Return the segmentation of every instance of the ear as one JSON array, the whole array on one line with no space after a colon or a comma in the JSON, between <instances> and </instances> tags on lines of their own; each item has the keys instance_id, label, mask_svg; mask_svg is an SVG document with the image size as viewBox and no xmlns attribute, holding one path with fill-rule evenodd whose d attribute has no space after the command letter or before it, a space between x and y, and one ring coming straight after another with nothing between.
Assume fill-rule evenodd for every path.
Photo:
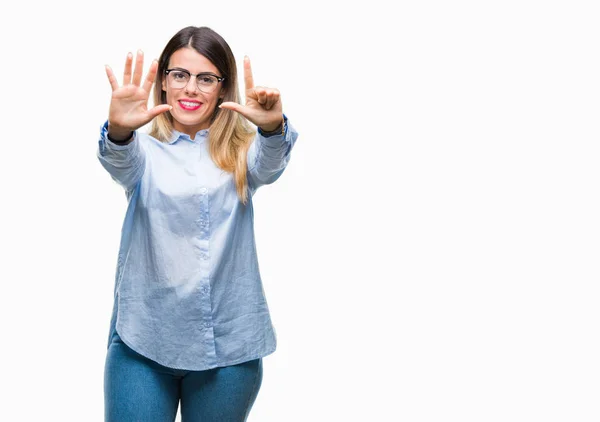
<instances>
[{"instance_id":1,"label":"ear","mask_svg":"<svg viewBox=\"0 0 600 422\"><path fill-rule=\"evenodd\" d=\"M162 91L165 91L166 93L166 80L164 77L162 80L161 86L162 84Z\"/></svg>"}]
</instances>

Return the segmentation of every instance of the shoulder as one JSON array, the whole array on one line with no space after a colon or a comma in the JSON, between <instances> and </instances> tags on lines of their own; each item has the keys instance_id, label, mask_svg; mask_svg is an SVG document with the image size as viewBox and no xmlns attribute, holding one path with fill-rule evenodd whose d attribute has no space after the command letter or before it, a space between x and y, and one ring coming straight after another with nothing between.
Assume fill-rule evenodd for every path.
<instances>
[{"instance_id":1,"label":"shoulder","mask_svg":"<svg viewBox=\"0 0 600 422\"><path fill-rule=\"evenodd\" d=\"M142 147L146 149L153 149L151 150L159 149L163 149L164 147L170 145L166 142L163 142L156 138L145 132L138 131L138 139Z\"/></svg>"}]
</instances>

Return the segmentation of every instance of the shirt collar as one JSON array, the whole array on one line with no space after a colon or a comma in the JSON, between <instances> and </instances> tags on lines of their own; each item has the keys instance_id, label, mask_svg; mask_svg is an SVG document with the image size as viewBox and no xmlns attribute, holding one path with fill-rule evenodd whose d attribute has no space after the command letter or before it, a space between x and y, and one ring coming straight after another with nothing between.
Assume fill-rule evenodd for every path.
<instances>
[{"instance_id":1,"label":"shirt collar","mask_svg":"<svg viewBox=\"0 0 600 422\"><path fill-rule=\"evenodd\" d=\"M172 132L171 137L168 144L172 144L176 142L181 139L182 140L187 140L191 142L200 142L205 139L208 135L210 129L206 129L198 131L194 140L190 139L189 135L186 134L173 129Z\"/></svg>"}]
</instances>

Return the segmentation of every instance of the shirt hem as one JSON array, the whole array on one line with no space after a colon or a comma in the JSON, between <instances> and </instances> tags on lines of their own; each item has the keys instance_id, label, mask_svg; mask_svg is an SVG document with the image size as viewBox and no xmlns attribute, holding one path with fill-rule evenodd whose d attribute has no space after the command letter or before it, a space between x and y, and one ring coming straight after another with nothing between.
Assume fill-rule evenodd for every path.
<instances>
[{"instance_id":1,"label":"shirt hem","mask_svg":"<svg viewBox=\"0 0 600 422\"><path fill-rule=\"evenodd\" d=\"M250 356L223 362L218 362L217 364L213 365L204 366L196 368L173 366L161 360L151 357L144 353L134 346L125 338L120 334L118 328L114 327L117 333L122 342L135 352L144 357L160 365L173 370L192 371L203 371L223 367L231 366L265 357L275 352L277 347L275 346L269 349L264 352L253 355Z\"/></svg>"}]
</instances>

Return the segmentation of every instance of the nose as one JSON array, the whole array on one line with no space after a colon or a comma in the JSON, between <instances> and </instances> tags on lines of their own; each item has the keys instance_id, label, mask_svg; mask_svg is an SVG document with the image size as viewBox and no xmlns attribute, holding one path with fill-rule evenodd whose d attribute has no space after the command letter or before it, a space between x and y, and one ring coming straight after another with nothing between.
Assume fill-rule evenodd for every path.
<instances>
[{"instance_id":1,"label":"nose","mask_svg":"<svg viewBox=\"0 0 600 422\"><path fill-rule=\"evenodd\" d=\"M191 75L189 80L185 87L185 91L189 93L195 93L198 91L197 80L196 82L196 77L195 75Z\"/></svg>"}]
</instances>

